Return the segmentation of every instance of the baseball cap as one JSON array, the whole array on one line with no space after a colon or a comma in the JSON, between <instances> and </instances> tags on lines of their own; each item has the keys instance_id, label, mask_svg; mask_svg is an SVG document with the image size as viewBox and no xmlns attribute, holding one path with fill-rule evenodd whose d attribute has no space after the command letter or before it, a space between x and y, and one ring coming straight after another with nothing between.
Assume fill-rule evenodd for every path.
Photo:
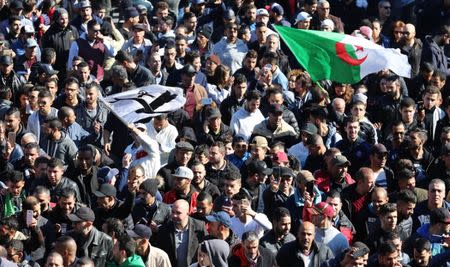
<instances>
[{"instance_id":1,"label":"baseball cap","mask_svg":"<svg viewBox=\"0 0 450 267\"><path fill-rule=\"evenodd\" d=\"M266 138L262 136L255 136L252 141L251 144L253 146L259 147L263 147L267 148L268 147L268 143Z\"/></svg>"},{"instance_id":2,"label":"baseball cap","mask_svg":"<svg viewBox=\"0 0 450 267\"><path fill-rule=\"evenodd\" d=\"M272 156L272 160L279 163L288 163L289 161L287 154L283 151L279 151L277 152Z\"/></svg>"},{"instance_id":3,"label":"baseball cap","mask_svg":"<svg viewBox=\"0 0 450 267\"><path fill-rule=\"evenodd\" d=\"M0 56L0 64L3 65L11 65L13 64L13 60L12 60L11 56L7 55L4 55Z\"/></svg>"},{"instance_id":4,"label":"baseball cap","mask_svg":"<svg viewBox=\"0 0 450 267\"><path fill-rule=\"evenodd\" d=\"M263 8L259 8L261 9L257 9L256 14L256 16L262 16L260 15L265 16L269 16L269 12L265 9Z\"/></svg>"},{"instance_id":5,"label":"baseball cap","mask_svg":"<svg viewBox=\"0 0 450 267\"><path fill-rule=\"evenodd\" d=\"M38 44L35 39L31 38L28 38L25 43L25 47L27 48L36 47L38 46Z\"/></svg>"},{"instance_id":6,"label":"baseball cap","mask_svg":"<svg viewBox=\"0 0 450 267\"><path fill-rule=\"evenodd\" d=\"M139 188L145 192L150 194L155 197L158 191L158 180L156 179L146 179L146 180L142 182Z\"/></svg>"},{"instance_id":7,"label":"baseball cap","mask_svg":"<svg viewBox=\"0 0 450 267\"><path fill-rule=\"evenodd\" d=\"M353 103L358 102L362 102L366 104L367 104L367 100L368 98L365 94L361 93L357 93L352 96L352 101Z\"/></svg>"},{"instance_id":8,"label":"baseball cap","mask_svg":"<svg viewBox=\"0 0 450 267\"><path fill-rule=\"evenodd\" d=\"M266 163L264 161L256 160L252 160L248 165L248 172L251 173L255 173L267 175L271 175L273 173L272 169L267 167Z\"/></svg>"},{"instance_id":9,"label":"baseball cap","mask_svg":"<svg viewBox=\"0 0 450 267\"><path fill-rule=\"evenodd\" d=\"M19 1L18 0L10 2L10 6L9 4L10 9L24 9L22 1Z\"/></svg>"},{"instance_id":10,"label":"baseball cap","mask_svg":"<svg viewBox=\"0 0 450 267\"><path fill-rule=\"evenodd\" d=\"M116 188L112 185L107 183L105 183L101 185L98 191L95 191L94 194L97 197L111 197L111 196L115 197L117 192Z\"/></svg>"},{"instance_id":11,"label":"baseball cap","mask_svg":"<svg viewBox=\"0 0 450 267\"><path fill-rule=\"evenodd\" d=\"M125 20L127 20L134 17L138 17L139 15L139 13L135 7L128 7L125 9L124 16Z\"/></svg>"},{"instance_id":12,"label":"baseball cap","mask_svg":"<svg viewBox=\"0 0 450 267\"><path fill-rule=\"evenodd\" d=\"M181 149L185 150L194 151L194 147L189 142L183 141L181 141L176 144L176 149Z\"/></svg>"},{"instance_id":13,"label":"baseball cap","mask_svg":"<svg viewBox=\"0 0 450 267\"><path fill-rule=\"evenodd\" d=\"M320 202L311 209L313 214L318 215L322 215L332 218L334 214L334 210L332 206L325 202Z\"/></svg>"},{"instance_id":14,"label":"baseball cap","mask_svg":"<svg viewBox=\"0 0 450 267\"><path fill-rule=\"evenodd\" d=\"M146 6L144 5L137 5L136 8L139 14L142 15L147 14L148 11Z\"/></svg>"},{"instance_id":15,"label":"baseball cap","mask_svg":"<svg viewBox=\"0 0 450 267\"><path fill-rule=\"evenodd\" d=\"M146 26L144 24L140 23L137 24L133 26L133 30L139 30L144 31L146 30Z\"/></svg>"},{"instance_id":16,"label":"baseball cap","mask_svg":"<svg viewBox=\"0 0 450 267\"><path fill-rule=\"evenodd\" d=\"M327 26L333 29L335 28L335 26L334 22L330 19L326 19L321 22L321 27L325 27Z\"/></svg>"},{"instance_id":17,"label":"baseball cap","mask_svg":"<svg viewBox=\"0 0 450 267\"><path fill-rule=\"evenodd\" d=\"M278 114L282 114L283 112L283 110L280 104L271 104L269 107L268 112L271 113Z\"/></svg>"},{"instance_id":18,"label":"baseball cap","mask_svg":"<svg viewBox=\"0 0 450 267\"><path fill-rule=\"evenodd\" d=\"M221 116L220 110L217 108L211 108L206 111L206 116L207 120L209 120L215 118L220 118Z\"/></svg>"},{"instance_id":19,"label":"baseball cap","mask_svg":"<svg viewBox=\"0 0 450 267\"><path fill-rule=\"evenodd\" d=\"M277 166L275 167L273 167L273 174L277 176L286 177L293 177L294 175L294 174L291 168L287 167L283 167Z\"/></svg>"},{"instance_id":20,"label":"baseball cap","mask_svg":"<svg viewBox=\"0 0 450 267\"><path fill-rule=\"evenodd\" d=\"M302 184L307 184L305 183L311 182L316 180L311 172L306 170L302 170L298 172L297 177L297 181Z\"/></svg>"},{"instance_id":21,"label":"baseball cap","mask_svg":"<svg viewBox=\"0 0 450 267\"><path fill-rule=\"evenodd\" d=\"M293 24L296 24L301 21L305 21L308 20L308 21L312 19L312 17L309 13L305 12L300 12L297 16L295 20L295 23Z\"/></svg>"},{"instance_id":22,"label":"baseball cap","mask_svg":"<svg viewBox=\"0 0 450 267\"><path fill-rule=\"evenodd\" d=\"M384 145L380 143L376 143L378 144L373 145L371 150L371 154L387 154L388 152L388 151Z\"/></svg>"},{"instance_id":23,"label":"baseball cap","mask_svg":"<svg viewBox=\"0 0 450 267\"><path fill-rule=\"evenodd\" d=\"M224 12L223 17L226 20L234 20L236 18L235 13L232 9L228 9Z\"/></svg>"},{"instance_id":24,"label":"baseball cap","mask_svg":"<svg viewBox=\"0 0 450 267\"><path fill-rule=\"evenodd\" d=\"M212 31L211 27L208 25L206 24L202 26L197 32L197 34L200 34L206 37L207 39L211 39Z\"/></svg>"},{"instance_id":25,"label":"baseball cap","mask_svg":"<svg viewBox=\"0 0 450 267\"><path fill-rule=\"evenodd\" d=\"M450 223L450 213L448 209L449 208L443 207L442 208L438 208L431 211L430 214L430 220L431 224L440 223L446 223L446 224Z\"/></svg>"},{"instance_id":26,"label":"baseball cap","mask_svg":"<svg viewBox=\"0 0 450 267\"><path fill-rule=\"evenodd\" d=\"M332 159L331 163L335 166L343 166L345 165L350 166L351 164L349 160L343 155L335 155Z\"/></svg>"},{"instance_id":27,"label":"baseball cap","mask_svg":"<svg viewBox=\"0 0 450 267\"><path fill-rule=\"evenodd\" d=\"M206 216L206 220L209 222L218 222L228 228L232 227L231 226L231 219L228 213L224 211L220 211L218 212L214 212L210 215Z\"/></svg>"},{"instance_id":28,"label":"baseball cap","mask_svg":"<svg viewBox=\"0 0 450 267\"><path fill-rule=\"evenodd\" d=\"M310 123L308 123L304 124L300 129L300 132L305 132L311 135L317 134L318 133L318 129L317 128L314 124Z\"/></svg>"},{"instance_id":29,"label":"baseball cap","mask_svg":"<svg viewBox=\"0 0 450 267\"><path fill-rule=\"evenodd\" d=\"M217 65L220 65L221 64L221 60L220 59L217 55L213 54L211 54L207 59L211 61Z\"/></svg>"},{"instance_id":30,"label":"baseball cap","mask_svg":"<svg viewBox=\"0 0 450 267\"><path fill-rule=\"evenodd\" d=\"M113 177L119 174L119 170L115 168L111 168L107 166L100 168L97 173L97 177L99 180L103 180L103 183L110 183Z\"/></svg>"},{"instance_id":31,"label":"baseball cap","mask_svg":"<svg viewBox=\"0 0 450 267\"><path fill-rule=\"evenodd\" d=\"M147 240L151 238L152 234L151 228L148 227L148 226L141 224L136 224L132 230L126 230L127 234L132 238L140 238L147 239Z\"/></svg>"},{"instance_id":32,"label":"baseball cap","mask_svg":"<svg viewBox=\"0 0 450 267\"><path fill-rule=\"evenodd\" d=\"M192 170L190 168L182 166L179 166L172 175L174 177L185 178L191 180L192 180L194 175L193 174Z\"/></svg>"},{"instance_id":33,"label":"baseball cap","mask_svg":"<svg viewBox=\"0 0 450 267\"><path fill-rule=\"evenodd\" d=\"M24 25L21 30L22 31L24 32L22 33L34 34L35 32L35 30L33 26L31 25Z\"/></svg>"},{"instance_id":34,"label":"baseball cap","mask_svg":"<svg viewBox=\"0 0 450 267\"><path fill-rule=\"evenodd\" d=\"M95 221L95 215L93 211L88 207L80 207L76 212L67 216L71 222L78 222L91 221L91 222Z\"/></svg>"}]
</instances>

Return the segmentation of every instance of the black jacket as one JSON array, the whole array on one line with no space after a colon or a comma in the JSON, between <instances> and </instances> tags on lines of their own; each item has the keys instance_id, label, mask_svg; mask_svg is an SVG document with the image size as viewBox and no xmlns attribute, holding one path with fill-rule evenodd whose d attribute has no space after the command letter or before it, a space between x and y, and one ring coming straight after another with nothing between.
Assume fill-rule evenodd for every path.
<instances>
[{"instance_id":1,"label":"black jacket","mask_svg":"<svg viewBox=\"0 0 450 267\"><path fill-rule=\"evenodd\" d=\"M221 170L217 170L212 168L212 164L210 163L205 164L206 174L205 178L215 185L220 189L223 189L223 181L227 178L225 177L229 177L231 173L240 173L239 169L233 164L228 161L226 161L225 167Z\"/></svg>"},{"instance_id":2,"label":"black jacket","mask_svg":"<svg viewBox=\"0 0 450 267\"><path fill-rule=\"evenodd\" d=\"M115 203L111 209L107 210L103 208L99 207L95 210L96 217L95 219L94 226L100 229L105 221L109 218L116 218L123 221L125 229L132 229L134 225L132 220L131 213L134 207L136 194L135 192L129 193L128 191L125 201L117 200L116 198Z\"/></svg>"},{"instance_id":3,"label":"black jacket","mask_svg":"<svg viewBox=\"0 0 450 267\"><path fill-rule=\"evenodd\" d=\"M222 117L222 122L227 125L229 125L231 120L232 115L243 106L245 102L245 98L239 101L233 93L231 93L231 95L224 99L221 104L220 106L220 110Z\"/></svg>"},{"instance_id":4,"label":"black jacket","mask_svg":"<svg viewBox=\"0 0 450 267\"><path fill-rule=\"evenodd\" d=\"M271 267L276 266L276 262L275 257L271 252L271 251L261 246L257 249L259 250L259 255L256 261L256 263L255 267ZM234 254L229 257L228 262L228 266L231 267L236 267L247 266L242 263L242 258L238 256ZM241 246L242 248L242 244L239 244L232 248L233 252L232 253Z\"/></svg>"},{"instance_id":5,"label":"black jacket","mask_svg":"<svg viewBox=\"0 0 450 267\"><path fill-rule=\"evenodd\" d=\"M80 198L78 201L86 204L87 206L92 207L96 206L95 201L95 197L92 192L99 190L99 185L97 176L98 168L97 166L93 166L91 172L83 178L81 174L79 169L75 169L67 174L73 181L75 181L80 191ZM87 184L86 181L90 181Z\"/></svg>"},{"instance_id":6,"label":"black jacket","mask_svg":"<svg viewBox=\"0 0 450 267\"><path fill-rule=\"evenodd\" d=\"M27 251L30 255L33 261L43 260L46 251L50 250L56 238L54 225L47 219L41 216L37 217L37 225L36 229L31 229L26 226L25 216L26 212L24 211L19 218L19 222L20 232L30 237L30 242L33 246L32 251Z\"/></svg>"},{"instance_id":7,"label":"black jacket","mask_svg":"<svg viewBox=\"0 0 450 267\"><path fill-rule=\"evenodd\" d=\"M177 266L176 245L175 228L173 222L169 221L160 227L159 231L155 237L154 245L165 251L168 255L172 266ZM185 266L188 266L193 263L197 261L197 250L199 245L204 239L206 235L205 225L204 222L191 218L190 217L188 223L189 235L188 242L189 244L187 254L187 261Z\"/></svg>"},{"instance_id":8,"label":"black jacket","mask_svg":"<svg viewBox=\"0 0 450 267\"><path fill-rule=\"evenodd\" d=\"M62 177L59 183L54 187L50 184L47 177L46 177L38 179L34 180L31 186L31 192L33 192L36 187L40 185L45 187L49 189L51 198L50 201L51 202L57 203L57 198L60 194L63 189L66 188L70 188L76 191L76 199L79 201L81 198L79 189L76 183L70 179L66 177Z\"/></svg>"},{"instance_id":9,"label":"black jacket","mask_svg":"<svg viewBox=\"0 0 450 267\"><path fill-rule=\"evenodd\" d=\"M159 226L169 221L170 220L171 210L170 206L162 202L155 201L156 209L150 218L151 212L151 208L142 201L138 201L135 206L132 212L132 217L135 224L141 223L142 224L147 224L153 221Z\"/></svg>"},{"instance_id":10,"label":"black jacket","mask_svg":"<svg viewBox=\"0 0 450 267\"><path fill-rule=\"evenodd\" d=\"M224 136L228 135L232 135L231 131L229 127L223 123L221 123L220 130L218 134L216 134L211 131L210 130L207 134L204 130L203 127L199 128L198 128L196 136L197 136L198 142L200 144L206 144L210 146L216 141L220 141Z\"/></svg>"},{"instance_id":11,"label":"black jacket","mask_svg":"<svg viewBox=\"0 0 450 267\"><path fill-rule=\"evenodd\" d=\"M57 55L55 64L54 68L65 73L67 66L67 60L72 42L78 39L79 35L77 29L73 26L69 24L66 28L62 28L58 23L53 23L50 27L45 33L42 39L42 48L51 48L55 49Z\"/></svg>"},{"instance_id":12,"label":"black jacket","mask_svg":"<svg viewBox=\"0 0 450 267\"><path fill-rule=\"evenodd\" d=\"M304 262L300 256L298 241L294 240L282 246L277 255L276 259L279 267L304 266ZM313 248L314 253L313 266L316 267L335 266L330 262L335 258L333 253L329 247L324 244L313 241Z\"/></svg>"},{"instance_id":13,"label":"black jacket","mask_svg":"<svg viewBox=\"0 0 450 267\"><path fill-rule=\"evenodd\" d=\"M87 238L73 231L69 232L68 235L72 237L76 241L77 245L77 257L80 258L86 256L90 258L94 263L95 266L106 266L106 262L112 259L113 248L114 244L112 238L106 234L93 227Z\"/></svg>"}]
</instances>

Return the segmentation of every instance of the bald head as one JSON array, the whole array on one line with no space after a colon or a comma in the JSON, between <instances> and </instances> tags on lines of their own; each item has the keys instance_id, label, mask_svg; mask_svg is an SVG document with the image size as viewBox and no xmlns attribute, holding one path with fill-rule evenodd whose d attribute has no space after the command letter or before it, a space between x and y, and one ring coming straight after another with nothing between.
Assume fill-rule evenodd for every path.
<instances>
[{"instance_id":1,"label":"bald head","mask_svg":"<svg viewBox=\"0 0 450 267\"><path fill-rule=\"evenodd\" d=\"M172 208L172 220L174 224L178 229L182 229L185 228L188 222L189 216L188 217L189 211L189 203L185 200L181 199L174 202Z\"/></svg>"},{"instance_id":2,"label":"bald head","mask_svg":"<svg viewBox=\"0 0 450 267\"><path fill-rule=\"evenodd\" d=\"M59 253L55 252L51 252L48 256L45 265L45 267L52 266L64 266L63 259L63 258Z\"/></svg>"},{"instance_id":3,"label":"bald head","mask_svg":"<svg viewBox=\"0 0 450 267\"><path fill-rule=\"evenodd\" d=\"M302 222L304 223L300 226L299 231L307 230L311 230L315 232L315 226L312 222L306 221L304 222Z\"/></svg>"},{"instance_id":4,"label":"bald head","mask_svg":"<svg viewBox=\"0 0 450 267\"><path fill-rule=\"evenodd\" d=\"M414 25L409 23L404 26L404 30L405 36L404 34L405 39L410 40L415 38L416 34L416 30Z\"/></svg>"},{"instance_id":5,"label":"bald head","mask_svg":"<svg viewBox=\"0 0 450 267\"><path fill-rule=\"evenodd\" d=\"M332 105L336 112L343 113L345 112L345 100L341 98L336 98L332 101Z\"/></svg>"},{"instance_id":6,"label":"bald head","mask_svg":"<svg viewBox=\"0 0 450 267\"><path fill-rule=\"evenodd\" d=\"M173 208L176 207L178 209L180 209L187 212L189 211L189 204L186 200L182 199L180 199L176 201L173 204Z\"/></svg>"},{"instance_id":7,"label":"bald head","mask_svg":"<svg viewBox=\"0 0 450 267\"><path fill-rule=\"evenodd\" d=\"M64 263L65 266L70 266L75 262L76 258L77 245L75 241L72 237L66 236L62 236L56 240L55 245L55 252L56 252L62 256Z\"/></svg>"}]
</instances>

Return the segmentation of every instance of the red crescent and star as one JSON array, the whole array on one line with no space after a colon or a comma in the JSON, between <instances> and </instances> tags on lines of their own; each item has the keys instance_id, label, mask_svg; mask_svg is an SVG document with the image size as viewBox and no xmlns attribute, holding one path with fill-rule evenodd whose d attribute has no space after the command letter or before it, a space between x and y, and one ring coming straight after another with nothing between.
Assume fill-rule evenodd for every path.
<instances>
[{"instance_id":1,"label":"red crescent and star","mask_svg":"<svg viewBox=\"0 0 450 267\"><path fill-rule=\"evenodd\" d=\"M351 57L348 53L345 47L346 44L339 42L337 42L336 45L336 54L341 60L350 65L355 66L361 65L367 58L367 55L364 57L360 59L356 58L356 59ZM364 51L364 48L360 46L355 46L356 49L355 52L358 51Z\"/></svg>"}]
</instances>

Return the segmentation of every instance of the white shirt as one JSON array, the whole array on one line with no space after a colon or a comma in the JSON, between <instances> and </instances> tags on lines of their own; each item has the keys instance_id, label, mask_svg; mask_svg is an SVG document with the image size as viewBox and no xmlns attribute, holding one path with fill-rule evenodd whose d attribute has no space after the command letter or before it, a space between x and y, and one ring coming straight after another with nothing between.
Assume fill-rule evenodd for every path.
<instances>
[{"instance_id":1,"label":"white shirt","mask_svg":"<svg viewBox=\"0 0 450 267\"><path fill-rule=\"evenodd\" d=\"M161 166L167 163L170 152L175 148L176 144L175 140L178 135L178 132L175 126L169 124L158 132L156 130L153 123L155 119L153 119L148 123L146 124L147 132L150 137L158 142L159 146L161 161Z\"/></svg>"},{"instance_id":2,"label":"white shirt","mask_svg":"<svg viewBox=\"0 0 450 267\"><path fill-rule=\"evenodd\" d=\"M243 136L247 141L251 137L254 127L265 119L263 115L259 109L251 113L244 108L246 107L241 107L237 112L233 114L230 123L230 127L234 136L238 134Z\"/></svg>"},{"instance_id":3,"label":"white shirt","mask_svg":"<svg viewBox=\"0 0 450 267\"><path fill-rule=\"evenodd\" d=\"M260 238L264 235L264 231L270 230L272 229L272 225L271 223L265 214L261 213L257 213L253 219L251 219L246 223L241 222L239 218L235 217L231 217L231 229L236 236L240 239L242 238L243 233L247 232L248 231L253 231L257 233L259 238Z\"/></svg>"},{"instance_id":4,"label":"white shirt","mask_svg":"<svg viewBox=\"0 0 450 267\"><path fill-rule=\"evenodd\" d=\"M311 250L310 254L307 256L300 252L300 256L302 259L304 263L304 266L307 267L313 267L313 264L314 252L315 251Z\"/></svg>"}]
</instances>

